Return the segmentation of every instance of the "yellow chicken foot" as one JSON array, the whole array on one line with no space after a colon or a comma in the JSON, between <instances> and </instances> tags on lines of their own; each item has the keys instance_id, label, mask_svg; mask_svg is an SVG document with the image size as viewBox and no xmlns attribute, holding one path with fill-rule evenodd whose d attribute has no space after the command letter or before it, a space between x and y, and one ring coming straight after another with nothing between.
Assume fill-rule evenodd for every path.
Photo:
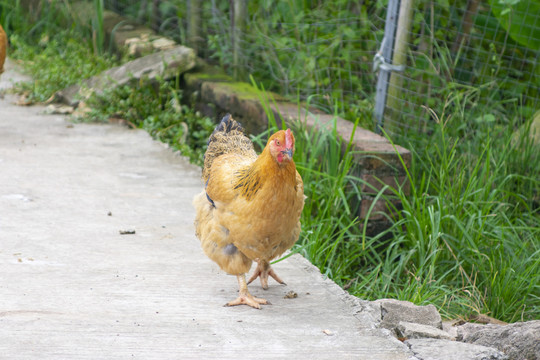
<instances>
[{"instance_id":1,"label":"yellow chicken foot","mask_svg":"<svg viewBox=\"0 0 540 360\"><path fill-rule=\"evenodd\" d=\"M261 308L260 304L271 304L266 300L261 298L257 298L251 295L248 290L245 277L245 273L241 275L237 275L239 286L239 297L236 299L226 304L225 306L234 306L243 304L248 305L257 309Z\"/></svg>"},{"instance_id":2,"label":"yellow chicken foot","mask_svg":"<svg viewBox=\"0 0 540 360\"><path fill-rule=\"evenodd\" d=\"M263 260L260 260L256 269L254 273L249 280L248 283L249 284L258 277L260 276L261 285L263 289L268 290L268 277L269 275L277 281L278 283L286 285L286 284L274 271L268 262Z\"/></svg>"}]
</instances>

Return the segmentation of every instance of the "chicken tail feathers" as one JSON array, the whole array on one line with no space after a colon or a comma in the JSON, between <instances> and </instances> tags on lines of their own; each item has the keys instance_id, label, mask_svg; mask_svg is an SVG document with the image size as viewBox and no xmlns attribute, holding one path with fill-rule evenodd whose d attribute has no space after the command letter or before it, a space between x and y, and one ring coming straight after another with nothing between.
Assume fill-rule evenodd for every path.
<instances>
[{"instance_id":1,"label":"chicken tail feathers","mask_svg":"<svg viewBox=\"0 0 540 360\"><path fill-rule=\"evenodd\" d=\"M245 131L241 124L232 118L231 114L226 114L216 128L215 128L208 141L208 145L213 141L217 140L215 136L217 133L223 133L227 134L240 133L244 136Z\"/></svg>"},{"instance_id":2,"label":"chicken tail feathers","mask_svg":"<svg viewBox=\"0 0 540 360\"><path fill-rule=\"evenodd\" d=\"M230 153L237 153L241 155L252 156L256 156L251 140L246 136L243 128L240 123L233 119L233 117L228 113L215 128L208 141L208 146L204 157L203 180L207 181L210 173L210 169L214 160L222 155Z\"/></svg>"}]
</instances>

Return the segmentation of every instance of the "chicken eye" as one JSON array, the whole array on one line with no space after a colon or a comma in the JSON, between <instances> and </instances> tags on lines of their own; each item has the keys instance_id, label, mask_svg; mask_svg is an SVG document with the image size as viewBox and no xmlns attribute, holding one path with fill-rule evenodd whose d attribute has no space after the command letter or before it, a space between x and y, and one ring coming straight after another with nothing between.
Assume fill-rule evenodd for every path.
<instances>
[{"instance_id":1,"label":"chicken eye","mask_svg":"<svg viewBox=\"0 0 540 360\"><path fill-rule=\"evenodd\" d=\"M279 140L277 138L275 141L275 145L278 146L280 146L281 145Z\"/></svg>"}]
</instances>

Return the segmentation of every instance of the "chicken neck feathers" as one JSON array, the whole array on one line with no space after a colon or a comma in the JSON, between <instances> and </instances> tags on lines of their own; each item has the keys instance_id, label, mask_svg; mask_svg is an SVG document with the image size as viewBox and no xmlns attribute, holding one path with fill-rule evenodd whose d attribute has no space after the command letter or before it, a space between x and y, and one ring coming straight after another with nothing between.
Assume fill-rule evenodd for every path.
<instances>
[{"instance_id":1,"label":"chicken neck feathers","mask_svg":"<svg viewBox=\"0 0 540 360\"><path fill-rule=\"evenodd\" d=\"M223 155L233 153L248 158L256 159L257 155L250 139L245 136L244 130L240 124L232 118L231 114L227 114L213 132L208 141L208 147L205 154L202 178L206 183L210 175L210 170L215 159Z\"/></svg>"},{"instance_id":2,"label":"chicken neck feathers","mask_svg":"<svg viewBox=\"0 0 540 360\"><path fill-rule=\"evenodd\" d=\"M296 193L297 185L297 172L293 160L283 166L278 164L271 156L268 147L257 157L251 140L245 136L243 127L229 115L225 115L210 137L205 158L203 173L208 201L215 207L215 201L228 203L239 195L248 201L253 200L256 194L264 187L266 191L274 194L284 187L292 187Z\"/></svg>"}]
</instances>

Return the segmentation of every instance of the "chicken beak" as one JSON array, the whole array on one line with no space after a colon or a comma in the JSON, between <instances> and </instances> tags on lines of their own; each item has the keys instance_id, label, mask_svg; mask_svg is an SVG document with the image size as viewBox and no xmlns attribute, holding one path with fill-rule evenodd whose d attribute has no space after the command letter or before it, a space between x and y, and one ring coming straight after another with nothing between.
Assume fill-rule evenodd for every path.
<instances>
[{"instance_id":1,"label":"chicken beak","mask_svg":"<svg viewBox=\"0 0 540 360\"><path fill-rule=\"evenodd\" d=\"M291 147L290 149L286 149L286 150L282 152L285 154L290 158L288 159L292 159L293 157L293 150Z\"/></svg>"}]
</instances>

